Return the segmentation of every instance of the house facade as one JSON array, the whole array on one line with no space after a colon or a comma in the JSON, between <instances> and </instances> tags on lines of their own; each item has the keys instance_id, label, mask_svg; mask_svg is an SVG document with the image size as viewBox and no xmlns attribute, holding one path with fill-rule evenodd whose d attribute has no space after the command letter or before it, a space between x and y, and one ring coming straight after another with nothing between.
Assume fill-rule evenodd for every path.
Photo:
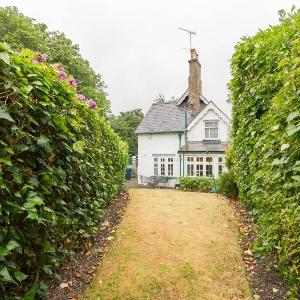
<instances>
[{"instance_id":1,"label":"house facade","mask_svg":"<svg viewBox=\"0 0 300 300\"><path fill-rule=\"evenodd\" d=\"M138 135L138 172L139 184L141 176L161 176L167 179L165 185L172 187L178 182L178 178L182 176L203 177L209 177L214 176L215 178L225 170L224 162L225 158L225 152L229 142L228 137L230 122L230 118L212 101L208 101L202 94L201 68L196 51L192 48L189 63L189 72L188 89L176 103L153 104L138 127L136 131Z\"/></svg>"}]
</instances>

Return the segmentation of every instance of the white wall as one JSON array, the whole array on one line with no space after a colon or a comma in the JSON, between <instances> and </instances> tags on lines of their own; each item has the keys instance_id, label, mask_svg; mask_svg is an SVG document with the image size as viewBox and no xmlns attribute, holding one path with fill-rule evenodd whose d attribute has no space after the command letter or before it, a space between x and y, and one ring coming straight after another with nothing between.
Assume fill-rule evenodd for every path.
<instances>
[{"instance_id":1,"label":"white wall","mask_svg":"<svg viewBox=\"0 0 300 300\"><path fill-rule=\"evenodd\" d=\"M188 132L188 141L201 141L205 139L205 136L204 121L215 120L219 120L218 125L218 139L222 141L227 141L228 139L228 132L229 128L225 121L219 117L217 113L211 109L196 123L194 127L191 128Z\"/></svg>"},{"instance_id":2,"label":"white wall","mask_svg":"<svg viewBox=\"0 0 300 300\"><path fill-rule=\"evenodd\" d=\"M155 133L151 134L138 134L138 176L142 175L148 177L154 175L154 158L153 154L169 154L174 155L174 176L179 176L179 159L178 155L179 145L179 138L178 133ZM169 180L169 185L174 186L175 180ZM140 176L138 179L140 184Z\"/></svg>"}]
</instances>

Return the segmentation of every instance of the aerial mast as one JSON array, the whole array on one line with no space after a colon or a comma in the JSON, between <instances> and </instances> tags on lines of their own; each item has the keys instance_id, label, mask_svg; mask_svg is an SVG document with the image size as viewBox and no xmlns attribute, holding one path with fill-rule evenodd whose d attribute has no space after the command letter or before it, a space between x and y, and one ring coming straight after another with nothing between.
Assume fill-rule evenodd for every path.
<instances>
[{"instance_id":1,"label":"aerial mast","mask_svg":"<svg viewBox=\"0 0 300 300\"><path fill-rule=\"evenodd\" d=\"M190 51L192 48L192 35L196 35L196 32L189 30L184 28L178 27L179 29L188 33L189 35L190 47Z\"/></svg>"}]
</instances>

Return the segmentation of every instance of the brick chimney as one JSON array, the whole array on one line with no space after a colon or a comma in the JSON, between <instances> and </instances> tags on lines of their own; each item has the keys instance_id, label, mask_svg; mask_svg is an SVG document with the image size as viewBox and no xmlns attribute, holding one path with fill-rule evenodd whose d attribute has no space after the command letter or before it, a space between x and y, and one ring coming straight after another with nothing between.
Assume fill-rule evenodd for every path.
<instances>
[{"instance_id":1,"label":"brick chimney","mask_svg":"<svg viewBox=\"0 0 300 300\"><path fill-rule=\"evenodd\" d=\"M200 110L200 97L202 93L201 69L201 66L198 60L198 55L195 49L191 49L191 58L189 61L189 67L188 98L189 96L188 104L188 108L190 111L197 112Z\"/></svg>"}]
</instances>

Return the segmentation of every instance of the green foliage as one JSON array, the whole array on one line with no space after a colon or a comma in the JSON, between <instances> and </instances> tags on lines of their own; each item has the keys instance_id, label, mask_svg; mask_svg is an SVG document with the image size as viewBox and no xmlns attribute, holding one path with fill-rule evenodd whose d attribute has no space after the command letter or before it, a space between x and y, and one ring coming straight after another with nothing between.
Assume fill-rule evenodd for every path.
<instances>
[{"instance_id":1,"label":"green foliage","mask_svg":"<svg viewBox=\"0 0 300 300\"><path fill-rule=\"evenodd\" d=\"M229 86L231 91L231 98L233 106L233 115L232 134L233 146L231 160L241 199L252 211L257 223L258 231L256 249L259 253L274 255L278 258L280 271L290 284L292 294L296 295L299 291L300 281L300 142L300 11L295 11L288 15L281 11L281 23L258 33L253 37L245 38L237 45L231 62L232 78Z\"/></svg>"},{"instance_id":2,"label":"green foliage","mask_svg":"<svg viewBox=\"0 0 300 300\"><path fill-rule=\"evenodd\" d=\"M137 155L138 153L138 146L137 135L135 132L136 129L142 120L144 116L144 115L141 109L134 109L134 110L123 112L120 113L119 116L111 116L110 121L111 126L120 137L128 144L129 150L128 150L130 155Z\"/></svg>"},{"instance_id":3,"label":"green foliage","mask_svg":"<svg viewBox=\"0 0 300 300\"><path fill-rule=\"evenodd\" d=\"M159 94L154 100L155 105L156 104L160 104L175 103L179 100L174 97L170 97L172 98L170 100L166 100L165 96L160 93Z\"/></svg>"},{"instance_id":4,"label":"green foliage","mask_svg":"<svg viewBox=\"0 0 300 300\"><path fill-rule=\"evenodd\" d=\"M212 179L207 178L195 177L180 177L179 181L180 185L180 190L185 191L192 191L207 192L211 190L213 186L213 182Z\"/></svg>"},{"instance_id":5,"label":"green foliage","mask_svg":"<svg viewBox=\"0 0 300 300\"><path fill-rule=\"evenodd\" d=\"M119 192L124 180L124 171L127 164L127 147L113 131L97 111L89 108L85 102L76 98L76 92L67 80L59 80L57 69L44 63L33 63L34 52L24 49L20 54L16 54L0 43L0 217L0 295L19 295L27 289L25 299L33 299L34 295L40 295L46 289L42 282L35 282L43 275L53 275L58 266L71 254L90 242L98 230L100 221L104 215L106 206Z\"/></svg>"},{"instance_id":6,"label":"green foliage","mask_svg":"<svg viewBox=\"0 0 300 300\"><path fill-rule=\"evenodd\" d=\"M103 91L104 85L100 74L96 74L87 61L81 56L79 46L73 44L71 40L67 38L64 34L57 31L49 32L46 25L42 23L38 23L33 19L27 17L20 13L16 7L0 8L0 32L1 42L7 42L14 50L20 50L26 48L39 51L47 54L47 61L53 63L58 63L62 64L64 68L74 76L78 82L80 90L86 97L94 99L101 108L98 112L104 115L110 110L110 104Z\"/></svg>"},{"instance_id":7,"label":"green foliage","mask_svg":"<svg viewBox=\"0 0 300 300\"><path fill-rule=\"evenodd\" d=\"M234 180L234 176L232 171L230 171L220 174L217 180L217 185L219 193L228 197L232 197L234 198L238 196L238 189L237 185Z\"/></svg>"}]
</instances>

